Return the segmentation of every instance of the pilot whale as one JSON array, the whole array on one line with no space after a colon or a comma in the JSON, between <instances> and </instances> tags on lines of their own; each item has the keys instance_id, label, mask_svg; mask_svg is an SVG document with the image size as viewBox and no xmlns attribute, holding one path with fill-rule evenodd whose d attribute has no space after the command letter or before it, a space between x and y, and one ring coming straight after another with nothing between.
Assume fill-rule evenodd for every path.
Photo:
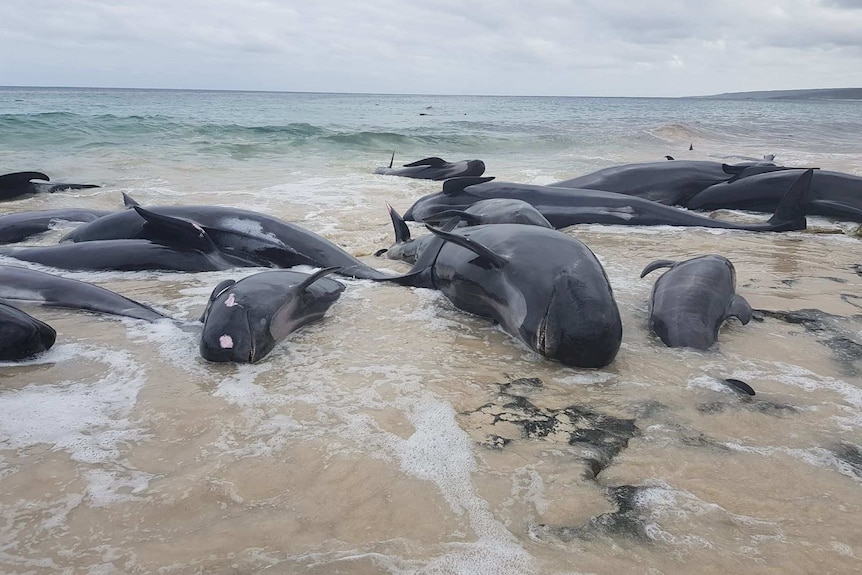
<instances>
[{"instance_id":1,"label":"pilot whale","mask_svg":"<svg viewBox=\"0 0 862 575\"><path fill-rule=\"evenodd\" d=\"M49 325L31 316L25 312L9 304L0 302L0 361L16 361L28 358L52 347L56 339L56 331Z\"/></svg>"},{"instance_id":2,"label":"pilot whale","mask_svg":"<svg viewBox=\"0 0 862 575\"><path fill-rule=\"evenodd\" d=\"M31 236L46 232L54 226L64 222L89 222L113 212L102 210L79 208L39 210L0 214L0 243L4 244L21 242Z\"/></svg>"},{"instance_id":3,"label":"pilot whale","mask_svg":"<svg viewBox=\"0 0 862 575\"><path fill-rule=\"evenodd\" d=\"M602 266L586 245L574 238L556 230L524 224L486 224L445 231L428 226L429 231L444 240L433 249L424 250L411 271L404 275L386 279L399 284L440 290L458 309L496 321L506 332L522 341L541 355L570 366L583 367L602 367L612 362L621 344L622 324L611 286Z\"/></svg>"},{"instance_id":4,"label":"pilot whale","mask_svg":"<svg viewBox=\"0 0 862 575\"><path fill-rule=\"evenodd\" d=\"M717 220L705 216L637 197L604 191L497 182L490 178L455 178L444 182L442 191L422 197L413 204L404 215L405 220L424 221L427 217L448 209L463 209L477 201L491 197L516 198L530 203L557 229L577 224L593 224L694 226L755 231L785 231L805 229L807 224L803 213L813 170L806 170L797 174L772 216L767 222L750 224Z\"/></svg>"},{"instance_id":5,"label":"pilot whale","mask_svg":"<svg viewBox=\"0 0 862 575\"><path fill-rule=\"evenodd\" d=\"M608 167L579 177L550 184L553 187L559 187L600 190L635 196L667 205L687 206L688 200L696 194L714 184L738 179L749 175L788 169L765 159L731 164L710 161L680 160L625 164Z\"/></svg>"},{"instance_id":6,"label":"pilot whale","mask_svg":"<svg viewBox=\"0 0 862 575\"><path fill-rule=\"evenodd\" d=\"M223 258L263 267L292 267L298 265L307 265L315 267L339 267L338 274L363 279L383 278L389 276L365 264L330 241L315 233L302 227L259 212L218 206L160 206L143 208L125 194L125 202L132 208L108 215L78 228L61 238L61 242L88 242L96 240L147 239L181 249L186 246L186 238L206 235ZM182 230L182 236L176 236Z\"/></svg>"},{"instance_id":7,"label":"pilot whale","mask_svg":"<svg viewBox=\"0 0 862 575\"><path fill-rule=\"evenodd\" d=\"M212 362L228 362L255 363L268 354L278 342L304 325L321 319L345 288L344 284L323 276L336 272L336 268L326 268L311 274L290 270L276 270L257 273L237 281L225 280L217 285L211 295L202 319L204 323L200 343L200 352L203 358Z\"/></svg>"},{"instance_id":8,"label":"pilot whale","mask_svg":"<svg viewBox=\"0 0 862 575\"><path fill-rule=\"evenodd\" d=\"M88 184L58 183L51 183L49 177L43 173L39 172L17 172L0 175L0 200L10 200L21 196L44 192L51 193L65 189L86 189L99 187L98 185ZM45 180L40 182L31 180Z\"/></svg>"},{"instance_id":9,"label":"pilot whale","mask_svg":"<svg viewBox=\"0 0 862 575\"><path fill-rule=\"evenodd\" d=\"M0 265L0 301L35 303L50 306L85 310L152 321L163 320L166 316L148 306L104 288L89 283L39 271L16 266Z\"/></svg>"},{"instance_id":10,"label":"pilot whale","mask_svg":"<svg viewBox=\"0 0 862 575\"><path fill-rule=\"evenodd\" d=\"M456 162L448 162L438 157L428 157L393 169L394 153L393 154L389 166L376 168L374 172L376 174L400 176L418 179L443 180L454 177L471 176L481 176L485 170L485 163L481 160L464 160Z\"/></svg>"},{"instance_id":11,"label":"pilot whale","mask_svg":"<svg viewBox=\"0 0 862 575\"><path fill-rule=\"evenodd\" d=\"M774 210L786 189L792 182L795 176L792 172L781 171L754 175L714 185L697 194L689 200L688 207L699 210L724 209L737 209L767 212ZM823 216L846 221L862 222L862 177L844 173L824 170L818 170L813 174L808 200L804 206L805 214Z\"/></svg>"},{"instance_id":12,"label":"pilot whale","mask_svg":"<svg viewBox=\"0 0 862 575\"><path fill-rule=\"evenodd\" d=\"M688 347L705 350L715 343L720 328L726 319L734 316L746 325L751 319L751 307L745 299L735 293L735 268L728 259L720 255L710 254L679 262L668 260L656 260L647 265L641 273L641 279L658 268L671 268L654 283L649 306L649 327L668 347Z\"/></svg>"}]
</instances>

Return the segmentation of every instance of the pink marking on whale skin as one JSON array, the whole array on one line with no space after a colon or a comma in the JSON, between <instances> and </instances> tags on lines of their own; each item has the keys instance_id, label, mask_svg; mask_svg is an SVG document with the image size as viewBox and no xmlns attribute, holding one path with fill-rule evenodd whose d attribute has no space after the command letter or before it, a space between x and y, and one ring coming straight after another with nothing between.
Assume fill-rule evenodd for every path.
<instances>
[{"instance_id":1,"label":"pink marking on whale skin","mask_svg":"<svg viewBox=\"0 0 862 575\"><path fill-rule=\"evenodd\" d=\"M235 300L235 294L231 293L224 303L225 306L230 307L237 305L236 301Z\"/></svg>"},{"instance_id":2,"label":"pink marking on whale skin","mask_svg":"<svg viewBox=\"0 0 862 575\"><path fill-rule=\"evenodd\" d=\"M220 347L223 349L229 349L233 348L233 341L230 335L225 334L220 337L219 340Z\"/></svg>"}]
</instances>

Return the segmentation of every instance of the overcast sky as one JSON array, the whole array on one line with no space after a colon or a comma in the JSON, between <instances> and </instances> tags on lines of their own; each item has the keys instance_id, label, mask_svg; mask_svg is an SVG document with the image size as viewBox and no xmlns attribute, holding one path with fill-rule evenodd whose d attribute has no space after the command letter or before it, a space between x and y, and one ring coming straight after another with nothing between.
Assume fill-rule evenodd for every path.
<instances>
[{"instance_id":1,"label":"overcast sky","mask_svg":"<svg viewBox=\"0 0 862 575\"><path fill-rule=\"evenodd\" d=\"M682 96L737 91L829 87L862 87L862 0L237 0L1 0L0 13L0 85L174 88L393 93L639 96Z\"/></svg>"}]
</instances>

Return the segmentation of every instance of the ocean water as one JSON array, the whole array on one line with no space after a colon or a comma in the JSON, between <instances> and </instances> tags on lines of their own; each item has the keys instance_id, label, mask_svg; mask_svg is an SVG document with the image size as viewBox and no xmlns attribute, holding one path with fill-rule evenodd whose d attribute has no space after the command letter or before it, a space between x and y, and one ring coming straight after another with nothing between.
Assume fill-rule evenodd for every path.
<instances>
[{"instance_id":1,"label":"ocean water","mask_svg":"<svg viewBox=\"0 0 862 575\"><path fill-rule=\"evenodd\" d=\"M147 272L62 272L148 303L180 321L153 323L30 306L26 309L58 330L57 345L32 361L0 364L0 573L601 573L847 573L858 571L862 552L862 305L860 241L852 224L813 218L806 232L774 234L669 227L575 226L565 231L588 244L605 266L623 317L623 345L614 363L600 370L574 369L543 359L487 321L459 311L437 292L352 280L324 320L291 335L257 365L212 365L199 358L196 322L214 285L259 271L246 269L194 274ZM26 197L0 205L2 212L76 206L122 209L121 191L145 205L213 204L254 209L306 226L376 267L401 272L408 266L372 256L394 238L384 203L403 212L420 196L440 190L440 183L374 175L374 167L437 155L450 160L480 158L498 179L545 185L614 164L675 158L732 161L775 153L777 162L862 174L862 103L851 101L741 101L677 99L466 97L83 89L1 88L0 93L0 173L37 169L60 181L100 184L100 188ZM819 322L789 323L768 316L744 326L730 320L709 352L668 349L645 329L653 276L639 279L641 269L653 259L682 259L717 252L735 262L739 292L757 309L822 311ZM596 423L623 420L600 446L587 440ZM727 376L745 380L758 391L749 400L719 382ZM70 227L62 226L30 243L54 243ZM610 464L596 475L588 460L604 457ZM720 218L763 219L760 215L722 212Z\"/></svg>"}]
</instances>

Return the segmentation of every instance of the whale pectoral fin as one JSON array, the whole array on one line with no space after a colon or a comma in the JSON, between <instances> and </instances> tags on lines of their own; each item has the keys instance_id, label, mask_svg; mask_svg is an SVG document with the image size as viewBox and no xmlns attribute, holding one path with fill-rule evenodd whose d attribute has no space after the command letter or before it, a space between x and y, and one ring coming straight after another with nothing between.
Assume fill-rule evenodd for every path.
<instances>
[{"instance_id":1,"label":"whale pectoral fin","mask_svg":"<svg viewBox=\"0 0 862 575\"><path fill-rule=\"evenodd\" d=\"M140 204L130 196L124 192L122 193L123 203L125 208L132 208L136 206L140 206Z\"/></svg>"},{"instance_id":2,"label":"whale pectoral fin","mask_svg":"<svg viewBox=\"0 0 862 575\"><path fill-rule=\"evenodd\" d=\"M411 236L409 228L404 220L398 212L387 202L386 206L393 224L395 235L395 239L396 245L410 240Z\"/></svg>"},{"instance_id":3,"label":"whale pectoral fin","mask_svg":"<svg viewBox=\"0 0 862 575\"><path fill-rule=\"evenodd\" d=\"M310 276L292 288L297 292L300 292L320 279L325 276L340 271L342 268L338 266L333 266L331 267L323 268L309 275Z\"/></svg>"},{"instance_id":4,"label":"whale pectoral fin","mask_svg":"<svg viewBox=\"0 0 862 575\"><path fill-rule=\"evenodd\" d=\"M441 167L447 164L447 162L441 158L437 157L429 157L414 162L402 165L405 167L415 167L422 166L437 167Z\"/></svg>"},{"instance_id":5,"label":"whale pectoral fin","mask_svg":"<svg viewBox=\"0 0 862 575\"><path fill-rule=\"evenodd\" d=\"M426 228L432 233L444 240L458 245L475 253L489 263L492 267L501 268L505 266L509 261L505 258L497 254L485 246L465 236L460 235L440 230L427 225Z\"/></svg>"},{"instance_id":6,"label":"whale pectoral fin","mask_svg":"<svg viewBox=\"0 0 862 575\"><path fill-rule=\"evenodd\" d=\"M656 269L667 267L669 268L674 266L678 262L671 260L656 260L647 265L643 270L640 275L641 279Z\"/></svg>"},{"instance_id":7,"label":"whale pectoral fin","mask_svg":"<svg viewBox=\"0 0 862 575\"><path fill-rule=\"evenodd\" d=\"M208 233L201 227L188 220L167 216L150 211L138 206L132 207L146 222L144 229L146 236L153 241L162 242L167 245L195 249L205 252L217 251L217 248Z\"/></svg>"},{"instance_id":8,"label":"whale pectoral fin","mask_svg":"<svg viewBox=\"0 0 862 575\"><path fill-rule=\"evenodd\" d=\"M463 192L465 188L470 186L488 182L494 180L494 177L463 176L465 177L460 177L450 178L444 181L442 191L443 195L454 195Z\"/></svg>"},{"instance_id":9,"label":"whale pectoral fin","mask_svg":"<svg viewBox=\"0 0 862 575\"><path fill-rule=\"evenodd\" d=\"M293 294L273 315L269 323L269 331L274 340L278 341L282 339L297 328L296 322L291 320L295 315L298 306L302 306L302 292L311 285L323 277L341 270L341 268L336 266L321 269L311 274L301 282L289 288Z\"/></svg>"},{"instance_id":10,"label":"whale pectoral fin","mask_svg":"<svg viewBox=\"0 0 862 575\"><path fill-rule=\"evenodd\" d=\"M731 302L727 312L727 317L735 317L740 320L743 325L748 324L752 317L752 309L749 303L742 296L735 294Z\"/></svg>"}]
</instances>

